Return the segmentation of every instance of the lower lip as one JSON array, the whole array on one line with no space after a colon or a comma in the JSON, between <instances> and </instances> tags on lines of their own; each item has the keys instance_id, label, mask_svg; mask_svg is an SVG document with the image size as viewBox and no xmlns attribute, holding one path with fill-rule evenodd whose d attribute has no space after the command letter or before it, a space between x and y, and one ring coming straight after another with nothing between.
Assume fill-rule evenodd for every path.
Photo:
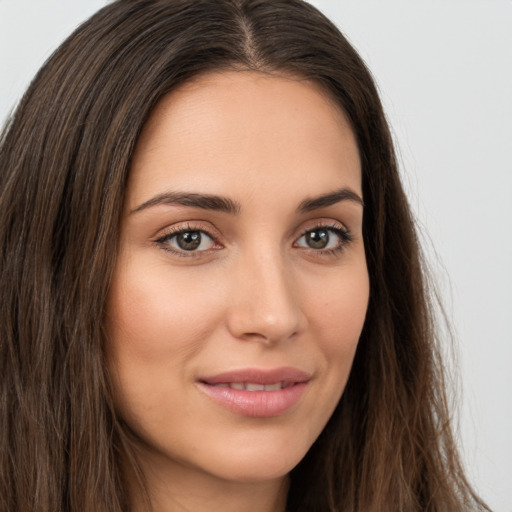
<instances>
[{"instance_id":1,"label":"lower lip","mask_svg":"<svg viewBox=\"0 0 512 512\"><path fill-rule=\"evenodd\" d=\"M308 382L301 382L280 390L268 391L255 391L239 390L230 388L211 385L204 383L199 383L199 387L211 398L221 405L234 412L243 415L253 417L273 417L281 415L298 403L306 388Z\"/></svg>"}]
</instances>

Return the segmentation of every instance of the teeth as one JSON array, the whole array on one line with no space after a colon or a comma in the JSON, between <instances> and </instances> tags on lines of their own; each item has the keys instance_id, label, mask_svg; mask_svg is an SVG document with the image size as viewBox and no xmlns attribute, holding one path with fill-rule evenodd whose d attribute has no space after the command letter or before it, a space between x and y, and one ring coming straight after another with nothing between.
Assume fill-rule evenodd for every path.
<instances>
[{"instance_id":1,"label":"teeth","mask_svg":"<svg viewBox=\"0 0 512 512\"><path fill-rule=\"evenodd\" d=\"M283 389L289 387L291 383L283 382L277 382L277 383L265 385L261 384L253 383L223 383L215 384L216 387L229 388L237 390L244 390L253 392L258 391L275 391Z\"/></svg>"},{"instance_id":2,"label":"teeth","mask_svg":"<svg viewBox=\"0 0 512 512\"><path fill-rule=\"evenodd\" d=\"M245 385L245 389L248 391L264 391L265 389L265 385L259 384L254 384L248 383L246 384Z\"/></svg>"},{"instance_id":3,"label":"teeth","mask_svg":"<svg viewBox=\"0 0 512 512\"><path fill-rule=\"evenodd\" d=\"M283 386L281 382L280 382L273 384L269 385L265 385L264 387L266 391L270 391L279 390L283 388Z\"/></svg>"}]
</instances>

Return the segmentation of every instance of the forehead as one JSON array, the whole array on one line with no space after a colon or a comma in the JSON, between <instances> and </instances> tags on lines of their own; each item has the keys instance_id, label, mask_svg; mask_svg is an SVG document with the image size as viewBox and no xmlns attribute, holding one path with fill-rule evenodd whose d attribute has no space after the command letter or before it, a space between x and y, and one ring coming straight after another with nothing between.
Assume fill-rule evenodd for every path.
<instances>
[{"instance_id":1,"label":"forehead","mask_svg":"<svg viewBox=\"0 0 512 512\"><path fill-rule=\"evenodd\" d=\"M168 187L189 189L206 188L205 193L226 194L226 186L235 193L245 193L249 190L256 191L261 187L289 188L299 183L313 193L337 186L349 185L357 191L361 189L360 160L354 135L342 110L319 85L307 80L247 71L232 71L203 75L185 84L161 99L147 121L137 145L131 171L128 196L131 206Z\"/></svg>"}]
</instances>

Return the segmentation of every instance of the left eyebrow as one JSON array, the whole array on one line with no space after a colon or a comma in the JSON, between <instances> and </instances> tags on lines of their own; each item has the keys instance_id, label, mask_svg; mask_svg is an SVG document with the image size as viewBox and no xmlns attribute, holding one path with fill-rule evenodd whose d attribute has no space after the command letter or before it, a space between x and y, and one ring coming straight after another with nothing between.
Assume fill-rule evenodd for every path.
<instances>
[{"instance_id":1,"label":"left eyebrow","mask_svg":"<svg viewBox=\"0 0 512 512\"><path fill-rule=\"evenodd\" d=\"M297 210L301 213L305 213L322 208L328 207L342 201L352 201L357 203L364 207L364 201L357 193L348 188L342 188L333 192L324 194L320 196L306 199L300 203Z\"/></svg>"}]
</instances>

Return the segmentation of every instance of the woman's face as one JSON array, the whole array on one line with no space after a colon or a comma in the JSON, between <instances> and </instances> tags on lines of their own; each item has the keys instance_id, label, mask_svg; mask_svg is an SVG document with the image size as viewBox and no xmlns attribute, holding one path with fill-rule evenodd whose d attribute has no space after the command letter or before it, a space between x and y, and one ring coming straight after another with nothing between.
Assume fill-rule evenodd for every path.
<instances>
[{"instance_id":1,"label":"woman's face","mask_svg":"<svg viewBox=\"0 0 512 512\"><path fill-rule=\"evenodd\" d=\"M227 72L206 75L177 89L159 103L146 124L136 149L128 185L119 254L107 306L108 362L113 377L119 414L139 437L142 458L174 475L191 474L232 481L247 482L281 479L301 460L323 429L338 402L346 384L367 309L369 286L362 234L363 215L360 160L354 136L343 114L318 86L309 82L251 72Z\"/></svg>"}]
</instances>

